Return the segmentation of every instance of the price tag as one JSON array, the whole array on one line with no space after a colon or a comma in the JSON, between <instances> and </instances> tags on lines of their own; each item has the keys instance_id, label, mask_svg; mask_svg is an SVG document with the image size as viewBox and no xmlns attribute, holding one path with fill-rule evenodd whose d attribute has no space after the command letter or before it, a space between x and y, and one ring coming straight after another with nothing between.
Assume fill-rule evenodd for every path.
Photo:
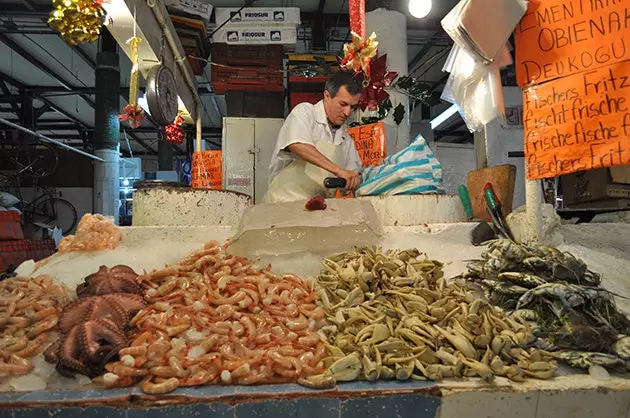
<instances>
[{"instance_id":1,"label":"price tag","mask_svg":"<svg viewBox=\"0 0 630 418\"><path fill-rule=\"evenodd\" d=\"M383 122L379 122L374 124L364 125L347 129L348 134L352 136L363 165L363 167L374 166L381 164L386 155L386 142L385 127Z\"/></svg>"}]
</instances>

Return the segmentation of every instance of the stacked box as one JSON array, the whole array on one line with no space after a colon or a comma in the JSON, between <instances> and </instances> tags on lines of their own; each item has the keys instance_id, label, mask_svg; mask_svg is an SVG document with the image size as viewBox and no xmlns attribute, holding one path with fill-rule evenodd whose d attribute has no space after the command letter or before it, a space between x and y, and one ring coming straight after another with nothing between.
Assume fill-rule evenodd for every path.
<instances>
[{"instance_id":1,"label":"stacked box","mask_svg":"<svg viewBox=\"0 0 630 418\"><path fill-rule=\"evenodd\" d=\"M289 105L291 110L299 103L306 102L314 104L322 99L326 81L331 73L341 71L337 56L325 55L288 55L288 85Z\"/></svg>"},{"instance_id":2,"label":"stacked box","mask_svg":"<svg viewBox=\"0 0 630 418\"><path fill-rule=\"evenodd\" d=\"M21 225L21 217L19 213L12 210L0 212L0 240L19 240L24 238L24 236Z\"/></svg>"}]
</instances>

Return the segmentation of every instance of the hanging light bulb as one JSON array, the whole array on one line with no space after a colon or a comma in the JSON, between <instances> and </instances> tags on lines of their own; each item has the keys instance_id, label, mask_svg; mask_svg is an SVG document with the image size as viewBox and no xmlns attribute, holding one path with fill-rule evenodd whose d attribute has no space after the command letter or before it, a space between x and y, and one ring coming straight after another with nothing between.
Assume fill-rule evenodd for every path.
<instances>
[{"instance_id":1,"label":"hanging light bulb","mask_svg":"<svg viewBox=\"0 0 630 418\"><path fill-rule=\"evenodd\" d=\"M426 17L430 12L432 8L432 0L409 0L408 8L411 15L416 18L421 19Z\"/></svg>"}]
</instances>

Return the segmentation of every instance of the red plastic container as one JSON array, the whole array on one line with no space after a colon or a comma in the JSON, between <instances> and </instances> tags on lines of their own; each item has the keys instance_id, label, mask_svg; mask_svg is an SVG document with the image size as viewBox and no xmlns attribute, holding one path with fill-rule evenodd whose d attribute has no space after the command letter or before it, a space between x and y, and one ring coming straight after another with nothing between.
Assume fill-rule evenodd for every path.
<instances>
[{"instance_id":1,"label":"red plastic container","mask_svg":"<svg viewBox=\"0 0 630 418\"><path fill-rule=\"evenodd\" d=\"M250 84L254 85L265 84L283 86L283 72L279 69L274 69L255 67L225 67L213 64L211 72L212 82L227 83L236 83L245 85Z\"/></svg>"},{"instance_id":2,"label":"red plastic container","mask_svg":"<svg viewBox=\"0 0 630 418\"><path fill-rule=\"evenodd\" d=\"M27 260L34 259L32 260L38 261L52 255L55 251L55 244L53 240L13 240L11 241L0 241L0 273L4 272L11 264L16 265L16 266Z\"/></svg>"},{"instance_id":3,"label":"red plastic container","mask_svg":"<svg viewBox=\"0 0 630 418\"><path fill-rule=\"evenodd\" d=\"M289 97L289 105L291 110L299 103L307 102L312 104L316 104L323 98L323 94L320 92L316 93L291 93Z\"/></svg>"},{"instance_id":4,"label":"red plastic container","mask_svg":"<svg viewBox=\"0 0 630 418\"><path fill-rule=\"evenodd\" d=\"M284 56L284 49L282 45L230 45L223 43L212 44L211 59L213 63L231 66L254 66L281 69Z\"/></svg>"},{"instance_id":5,"label":"red plastic container","mask_svg":"<svg viewBox=\"0 0 630 418\"><path fill-rule=\"evenodd\" d=\"M0 214L0 240L19 240L24 238L23 231L21 225L21 217L19 213L14 211L2 211Z\"/></svg>"}]
</instances>

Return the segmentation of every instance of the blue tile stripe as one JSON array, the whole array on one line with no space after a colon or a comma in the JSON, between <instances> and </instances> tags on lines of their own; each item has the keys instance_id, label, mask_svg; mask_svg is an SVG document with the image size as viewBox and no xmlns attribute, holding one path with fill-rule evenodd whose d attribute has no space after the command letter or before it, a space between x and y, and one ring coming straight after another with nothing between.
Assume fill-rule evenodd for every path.
<instances>
[{"instance_id":1,"label":"blue tile stripe","mask_svg":"<svg viewBox=\"0 0 630 418\"><path fill-rule=\"evenodd\" d=\"M36 415L39 410L50 410L45 407L54 407L60 410L74 410L78 407L88 407L92 410L107 406L123 407L130 405L134 407L140 406L155 407L170 401L173 405L189 404L212 405L219 402L236 406L251 403L259 405L285 400L299 403L314 400L321 402L339 401L339 399L361 401L376 396L419 396L429 399L438 399L440 391L434 382L409 382L387 381L373 383L367 382L355 382L339 385L336 389L326 390L313 390L297 385L274 385L241 387L231 386L210 386L194 388L183 388L167 395L157 396L146 395L136 388L105 390L66 390L40 391L25 393L0 393L0 409L10 408L21 412L33 410Z\"/></svg>"}]
</instances>

